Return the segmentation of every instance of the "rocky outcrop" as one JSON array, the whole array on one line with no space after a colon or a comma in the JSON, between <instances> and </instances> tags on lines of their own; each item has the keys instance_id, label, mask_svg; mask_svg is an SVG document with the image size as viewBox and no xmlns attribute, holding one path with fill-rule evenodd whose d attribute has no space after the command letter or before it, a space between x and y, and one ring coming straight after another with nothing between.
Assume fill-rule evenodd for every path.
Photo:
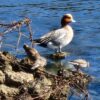
<instances>
[{"instance_id":1,"label":"rocky outcrop","mask_svg":"<svg viewBox=\"0 0 100 100\"><path fill-rule=\"evenodd\" d=\"M21 60L18 59L6 52L0 52L0 100L66 100L67 96L68 97L71 90L71 88L75 89L79 91L85 95L88 95L86 89L87 86L91 78L87 75L82 72L78 72L69 70L59 69L57 75L55 75L51 73L46 71L43 65L41 67L41 65L39 62L40 65L36 68L33 67L34 63L36 64L37 59L32 59L34 58L31 54L31 60L28 55L28 57ZM39 54L39 58L41 57Z\"/></svg>"},{"instance_id":2,"label":"rocky outcrop","mask_svg":"<svg viewBox=\"0 0 100 100\"><path fill-rule=\"evenodd\" d=\"M30 61L34 62L32 68L30 69L34 69L33 70L39 67L44 67L47 63L47 62L45 58L41 56L40 55L36 49L32 48L31 49L28 45L24 45L23 48L25 49L25 53L26 51L28 58L29 56Z\"/></svg>"},{"instance_id":3,"label":"rocky outcrop","mask_svg":"<svg viewBox=\"0 0 100 100\"><path fill-rule=\"evenodd\" d=\"M11 100L11 97L13 97L18 94L19 94L20 89L17 87L21 87L19 86L24 85L34 81L34 77L32 73L26 73L23 69L23 71L18 70L21 68L19 68L20 66L21 65L17 63L20 63L20 60L17 59L13 56L6 52L0 52L0 67L1 65L0 74L0 94L1 98L5 98L8 100L10 99L7 99L8 98L10 97ZM20 65L18 66L16 65Z\"/></svg>"}]
</instances>

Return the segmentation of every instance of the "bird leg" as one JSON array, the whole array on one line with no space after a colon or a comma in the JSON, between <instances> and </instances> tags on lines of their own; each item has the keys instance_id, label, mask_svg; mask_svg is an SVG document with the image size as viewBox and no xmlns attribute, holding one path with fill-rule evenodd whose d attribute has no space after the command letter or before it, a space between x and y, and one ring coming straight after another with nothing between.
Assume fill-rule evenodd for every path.
<instances>
[{"instance_id":1,"label":"bird leg","mask_svg":"<svg viewBox=\"0 0 100 100\"><path fill-rule=\"evenodd\" d=\"M62 51L60 45L58 49L60 54Z\"/></svg>"},{"instance_id":2,"label":"bird leg","mask_svg":"<svg viewBox=\"0 0 100 100\"><path fill-rule=\"evenodd\" d=\"M61 52L61 47L59 46L56 50L55 48L55 53L61 53L62 51Z\"/></svg>"}]
</instances>

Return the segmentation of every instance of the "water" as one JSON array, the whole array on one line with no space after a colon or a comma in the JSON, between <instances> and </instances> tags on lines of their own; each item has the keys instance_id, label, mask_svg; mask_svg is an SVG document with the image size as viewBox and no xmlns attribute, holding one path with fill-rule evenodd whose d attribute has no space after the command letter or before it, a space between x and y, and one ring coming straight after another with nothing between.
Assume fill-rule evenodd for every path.
<instances>
[{"instance_id":1,"label":"water","mask_svg":"<svg viewBox=\"0 0 100 100\"><path fill-rule=\"evenodd\" d=\"M24 18L24 17L28 17L32 20L32 24L31 25L34 32L34 38L38 38L39 37L45 33L49 31L57 28L60 27L60 18L61 18L63 14L70 13L72 13L74 17L77 22L73 24L72 25L72 26L75 31L75 35L73 40L64 50L69 52L72 54L63 61L70 60L77 58L83 58L87 60L91 63L91 67L87 69L85 69L85 72L95 77L96 77L96 81L91 83L89 87L89 91L91 96L93 100L100 100L99 98L100 94L100 33L99 35L100 29L100 1L98 0L3 0L1 1L0 2L0 22L7 23L14 21L17 21ZM16 44L16 40L18 36L16 32L9 34L6 36L4 41L11 44L13 43L14 45ZM52 52L52 51L40 47L36 47L41 54L44 55L46 51L48 53ZM26 38L21 39L21 43L19 49L23 50L22 49L21 46L25 43L29 43L29 41L26 41ZM14 50L6 46L2 49L9 51L13 51ZM27 34L29 33L27 32L26 32ZM22 56L21 54L20 57Z\"/></svg>"}]
</instances>

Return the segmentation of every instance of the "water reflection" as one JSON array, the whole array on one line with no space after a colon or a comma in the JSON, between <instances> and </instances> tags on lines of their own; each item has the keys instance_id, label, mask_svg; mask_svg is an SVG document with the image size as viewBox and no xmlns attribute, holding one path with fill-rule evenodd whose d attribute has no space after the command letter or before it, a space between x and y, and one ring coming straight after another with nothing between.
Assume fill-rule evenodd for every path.
<instances>
[{"instance_id":1,"label":"water reflection","mask_svg":"<svg viewBox=\"0 0 100 100\"><path fill-rule=\"evenodd\" d=\"M74 66L73 65L68 62L70 61L60 60L51 60L53 61L49 61L47 66L46 67L47 70L54 74L57 74L58 70L63 69L67 71L68 70L75 70Z\"/></svg>"}]
</instances>

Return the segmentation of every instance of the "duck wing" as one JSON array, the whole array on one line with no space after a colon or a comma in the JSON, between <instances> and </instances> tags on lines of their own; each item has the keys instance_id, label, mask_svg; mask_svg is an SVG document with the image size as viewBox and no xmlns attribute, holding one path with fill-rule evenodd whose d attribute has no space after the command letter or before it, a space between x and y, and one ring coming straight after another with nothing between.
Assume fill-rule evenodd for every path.
<instances>
[{"instance_id":1,"label":"duck wing","mask_svg":"<svg viewBox=\"0 0 100 100\"><path fill-rule=\"evenodd\" d=\"M37 39L33 40L37 43L43 44L41 43L47 43L51 41L56 42L58 38L59 39L62 38L66 35L64 33L63 35L62 29L57 29L59 30L55 30L48 33L43 36L39 39Z\"/></svg>"}]
</instances>

